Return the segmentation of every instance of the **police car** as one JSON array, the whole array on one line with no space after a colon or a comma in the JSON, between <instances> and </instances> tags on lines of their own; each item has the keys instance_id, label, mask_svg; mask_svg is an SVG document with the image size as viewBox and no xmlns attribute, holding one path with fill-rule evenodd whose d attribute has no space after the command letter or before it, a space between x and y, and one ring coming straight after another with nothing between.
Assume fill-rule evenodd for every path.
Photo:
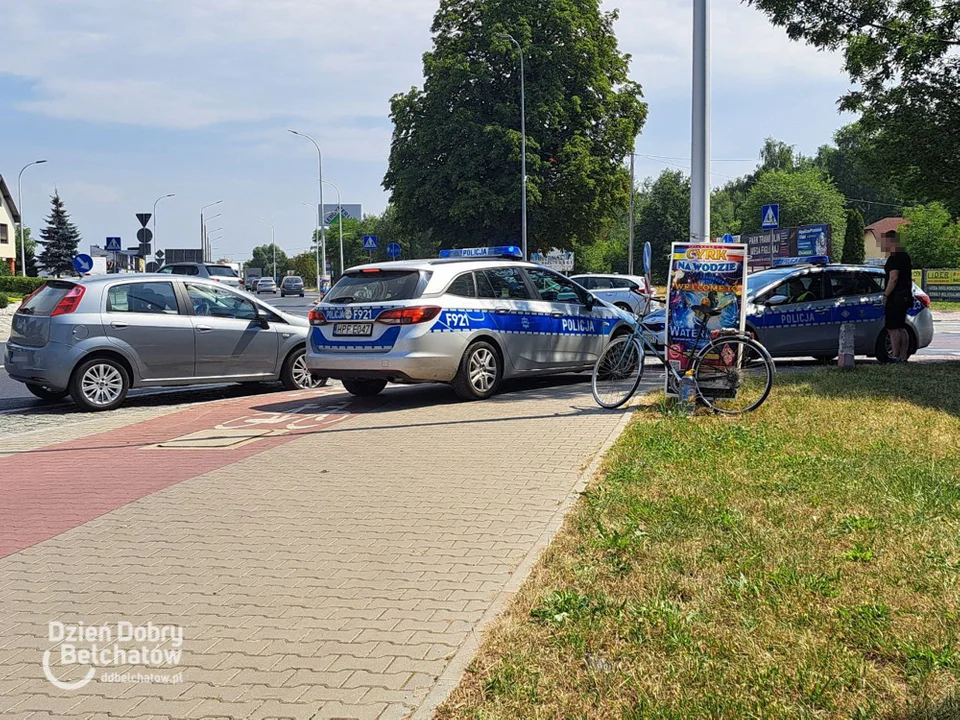
<instances>
[{"instance_id":1,"label":"police car","mask_svg":"<svg viewBox=\"0 0 960 720\"><path fill-rule=\"evenodd\" d=\"M884 324L884 288L885 274L883 268L861 265L831 264L825 255L776 259L772 268L749 274L747 281L747 327L774 357L812 356L826 361L837 356L840 324L855 323L855 354L875 356L880 362L888 362L891 350ZM908 313L907 327L910 338L910 353L929 345L933 339L934 329L929 297L914 283L914 304ZM656 337L658 346L664 343L664 310L649 313L643 321L645 332Z\"/></svg>"},{"instance_id":2,"label":"police car","mask_svg":"<svg viewBox=\"0 0 960 720\"><path fill-rule=\"evenodd\" d=\"M309 315L311 329L307 345L306 363L313 375L341 379L346 389L356 396L377 395L387 383L450 382L459 397L470 400L487 398L495 393L504 378L589 370L611 337L632 331L636 318L600 300L569 279L542 266L520 260L522 254L516 246L442 251L438 259L385 262L349 268Z\"/></svg>"}]
</instances>

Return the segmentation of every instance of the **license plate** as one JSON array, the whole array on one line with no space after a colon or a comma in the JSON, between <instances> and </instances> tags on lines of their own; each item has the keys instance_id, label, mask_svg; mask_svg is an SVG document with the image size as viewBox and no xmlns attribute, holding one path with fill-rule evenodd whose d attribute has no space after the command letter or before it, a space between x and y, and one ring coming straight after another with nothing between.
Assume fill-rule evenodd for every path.
<instances>
[{"instance_id":1,"label":"license plate","mask_svg":"<svg viewBox=\"0 0 960 720\"><path fill-rule=\"evenodd\" d=\"M334 323L333 336L371 336L373 325L368 323Z\"/></svg>"}]
</instances>

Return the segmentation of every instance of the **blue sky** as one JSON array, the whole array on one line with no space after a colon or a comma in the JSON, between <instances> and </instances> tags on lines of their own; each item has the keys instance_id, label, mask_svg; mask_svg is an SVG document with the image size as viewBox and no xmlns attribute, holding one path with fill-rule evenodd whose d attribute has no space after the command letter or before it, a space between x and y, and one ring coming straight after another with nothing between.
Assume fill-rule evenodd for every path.
<instances>
[{"instance_id":1,"label":"blue sky","mask_svg":"<svg viewBox=\"0 0 960 720\"><path fill-rule=\"evenodd\" d=\"M316 203L316 151L309 142L285 132L290 127L315 136L324 152L324 178L339 185L344 202L360 202L366 212L381 212L388 199L381 186L390 146L389 97L422 82L421 56L430 46L429 26L438 0L78 0L34 0L5 4L5 51L0 56L0 169L14 193L19 167L41 157L50 162L24 172L23 199L26 225L40 227L56 185L87 245L120 234L126 246L134 242L137 212L149 212L159 195L177 193L159 204L157 236L160 248L198 246L200 206L223 199L208 227L224 229L214 241L216 255L245 260L253 246L269 241L270 229L261 216L275 221L278 244L291 253L307 247L315 220L301 202ZM728 0L712 0L712 132L714 185L753 169L762 140L770 134L810 154L850 118L838 115L836 101L848 85L838 56L791 42L756 10ZM662 159L639 159L638 176L657 175L664 167L689 165L691 12L690 0L615 0L604 6L621 9L616 28L622 50L633 55L631 76L642 84L650 112L636 151ZM335 192L325 187L324 202L335 201Z\"/></svg>"}]
</instances>

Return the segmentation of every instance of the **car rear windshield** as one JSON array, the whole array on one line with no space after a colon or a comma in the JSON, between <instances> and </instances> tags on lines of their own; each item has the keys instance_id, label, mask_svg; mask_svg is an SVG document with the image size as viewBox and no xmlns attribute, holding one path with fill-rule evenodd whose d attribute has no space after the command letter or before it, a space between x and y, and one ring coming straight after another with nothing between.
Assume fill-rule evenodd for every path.
<instances>
[{"instance_id":1,"label":"car rear windshield","mask_svg":"<svg viewBox=\"0 0 960 720\"><path fill-rule=\"evenodd\" d=\"M302 283L302 278L295 276L286 276L282 282L285 283Z\"/></svg>"},{"instance_id":2,"label":"car rear windshield","mask_svg":"<svg viewBox=\"0 0 960 720\"><path fill-rule=\"evenodd\" d=\"M325 303L339 303L344 304L415 299L421 295L426 284L429 273L425 273L421 283L421 272L414 271L397 271L355 272L344 275L330 291L324 299Z\"/></svg>"},{"instance_id":3,"label":"car rear windshield","mask_svg":"<svg viewBox=\"0 0 960 720\"><path fill-rule=\"evenodd\" d=\"M210 276L221 277L230 277L237 278L238 276L232 268L221 266L209 266L208 264L207 269L210 275Z\"/></svg>"},{"instance_id":4,"label":"car rear windshield","mask_svg":"<svg viewBox=\"0 0 960 720\"><path fill-rule=\"evenodd\" d=\"M50 315L67 293L74 287L74 283L62 282L48 282L22 304L18 311L22 314L41 315Z\"/></svg>"}]
</instances>

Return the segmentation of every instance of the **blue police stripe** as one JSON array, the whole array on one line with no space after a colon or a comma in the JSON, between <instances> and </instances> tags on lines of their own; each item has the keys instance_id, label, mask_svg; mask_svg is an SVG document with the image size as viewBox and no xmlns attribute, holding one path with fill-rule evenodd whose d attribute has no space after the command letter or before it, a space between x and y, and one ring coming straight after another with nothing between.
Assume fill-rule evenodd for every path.
<instances>
[{"instance_id":1,"label":"blue police stripe","mask_svg":"<svg viewBox=\"0 0 960 720\"><path fill-rule=\"evenodd\" d=\"M585 318L577 316L567 315L556 317L549 313L539 313L518 311L502 314L495 314L473 309L449 309L441 312L430 331L435 332L467 332L486 329L512 334L587 336L608 334L616 322L607 318Z\"/></svg>"}]
</instances>

